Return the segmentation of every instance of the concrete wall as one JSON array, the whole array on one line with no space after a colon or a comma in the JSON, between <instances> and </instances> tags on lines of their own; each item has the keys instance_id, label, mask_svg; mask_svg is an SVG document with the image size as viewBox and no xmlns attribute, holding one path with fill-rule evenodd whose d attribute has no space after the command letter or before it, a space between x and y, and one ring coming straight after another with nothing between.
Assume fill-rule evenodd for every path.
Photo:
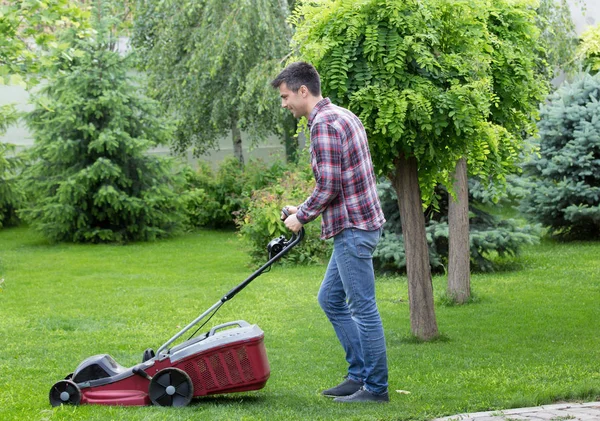
<instances>
[{"instance_id":1,"label":"concrete wall","mask_svg":"<svg viewBox=\"0 0 600 421\"><path fill-rule=\"evenodd\" d=\"M242 134L244 149L244 155L247 162L249 158L258 158L270 161L277 159L285 159L285 150L279 138L273 136L268 138L266 142L261 144L256 147L252 147L244 134ZM32 106L28 104L29 95L23 88L16 86L0 86L0 105L14 103L19 110L27 111L32 109ZM34 141L24 124L21 122L9 128L4 136L0 136L0 142L11 143L17 145L17 152L32 145ZM233 147L231 138L227 136L219 140L220 149L203 156L199 159L209 162L215 166L226 157L233 155ZM168 147L161 147L151 150L151 153L162 155L171 155L170 151ZM182 157L193 165L197 159L193 157L191 152Z\"/></svg>"},{"instance_id":2,"label":"concrete wall","mask_svg":"<svg viewBox=\"0 0 600 421\"><path fill-rule=\"evenodd\" d=\"M589 26L600 24L600 0L568 0L571 10L572 17L575 24L578 35L579 35Z\"/></svg>"}]
</instances>

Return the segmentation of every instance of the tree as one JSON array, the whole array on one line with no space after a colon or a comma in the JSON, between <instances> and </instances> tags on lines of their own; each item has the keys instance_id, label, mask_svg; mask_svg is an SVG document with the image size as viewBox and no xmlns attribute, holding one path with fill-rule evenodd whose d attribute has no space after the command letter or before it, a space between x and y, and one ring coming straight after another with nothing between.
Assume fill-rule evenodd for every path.
<instances>
[{"instance_id":1,"label":"tree","mask_svg":"<svg viewBox=\"0 0 600 421\"><path fill-rule=\"evenodd\" d=\"M600 72L600 24L587 29L581 36L581 43L577 50L577 56L583 63L584 68L589 68L590 71L594 73Z\"/></svg>"},{"instance_id":2,"label":"tree","mask_svg":"<svg viewBox=\"0 0 600 421\"><path fill-rule=\"evenodd\" d=\"M51 56L43 55L43 49L49 46L65 55L71 54L67 46L56 43L56 30L62 28L77 28L84 31L86 14L76 7L75 2L70 0L48 0L44 2L29 0L0 3L0 85L19 85L25 87L30 87L38 82L37 75L51 60ZM0 226L17 223L16 211L22 199L22 194L16 183L21 160L14 156L7 156L14 153L15 149L13 145L0 144ZM0 135L4 134L7 128L18 120L18 114L12 104L0 106Z\"/></svg>"},{"instance_id":3,"label":"tree","mask_svg":"<svg viewBox=\"0 0 600 421\"><path fill-rule=\"evenodd\" d=\"M544 46L551 42L541 37L541 44L538 43L537 32L526 14L522 14L522 8L507 8L499 5L502 11L501 16L493 12L488 16L487 27L493 47L490 74L493 82L496 105L492 107L487 120L504 132L495 138L500 141L496 146L482 151L475 148L469 151L468 166L465 158L459 160L453 174L455 197L449 198L449 237L448 296L458 303L465 303L470 298L469 231L469 214L467 177L468 173L487 186L496 184L502 187L506 184L506 175L517 170L516 166L525 136L530 135L535 131L532 122L536 115L538 105L547 89L546 80L551 76L547 74ZM568 6L563 3L561 10L543 22L556 22L560 16L571 21ZM555 59L564 58L566 53L553 45L556 50L549 55ZM537 11L551 15L548 11L544 11L544 5L550 1L553 5L555 0L545 0ZM559 30L560 37L564 38L568 32L563 33ZM474 166L472 157L478 163Z\"/></svg>"},{"instance_id":4,"label":"tree","mask_svg":"<svg viewBox=\"0 0 600 421\"><path fill-rule=\"evenodd\" d=\"M522 222L490 214L487 210L497 205L499 187L495 189L483 185L474 178L470 178L468 185L468 202L469 232L467 257L470 253L470 266L475 271L493 271L512 257L517 256L524 245L530 245L539 243L541 227L537 225L527 225L523 226ZM378 192L386 219L382 239L374 254L374 264L380 270L401 273L406 271L406 256L396 192L388 180L378 183ZM435 190L439 199L435 207L431 205L425 210L426 230L431 270L441 273L448 271L449 259L449 205L452 197L441 184ZM511 184L509 191L503 199L513 204L519 199L521 191ZM445 300L456 302L455 298L446 293Z\"/></svg>"},{"instance_id":5,"label":"tree","mask_svg":"<svg viewBox=\"0 0 600 421\"><path fill-rule=\"evenodd\" d=\"M35 108L26 119L35 139L35 144L30 150L32 165L25 171L24 180L30 201L20 213L35 229L54 241L96 242L150 240L168 235L177 231L181 224L181 204L175 192L177 184L167 160L147 154L148 148L169 141L171 131L166 120L160 116L158 104L140 95L127 73L129 67L123 57L109 49L101 21L97 25L97 36L87 41L72 37L68 40L81 53L74 57L63 57L56 62L46 84L34 98Z\"/></svg>"},{"instance_id":6,"label":"tree","mask_svg":"<svg viewBox=\"0 0 600 421\"><path fill-rule=\"evenodd\" d=\"M22 165L21 159L14 155L15 146L0 142L0 227L13 225L17 224L18 220L16 211L20 206L23 200L23 194L17 183L17 177ZM2 106L0 109L4 119L0 121L0 135L4 134L6 128L16 120L16 114L11 106Z\"/></svg>"},{"instance_id":7,"label":"tree","mask_svg":"<svg viewBox=\"0 0 600 421\"><path fill-rule=\"evenodd\" d=\"M535 220L550 228L550 232L563 238L600 238L600 75L581 74L570 84L565 84L556 92L549 96L541 111L541 118L539 122L539 154L532 156L524 168L531 184L529 190L522 203L522 210Z\"/></svg>"},{"instance_id":8,"label":"tree","mask_svg":"<svg viewBox=\"0 0 600 421\"><path fill-rule=\"evenodd\" d=\"M135 21L133 44L138 53L142 68L149 73L150 94L164 104L177 123L177 130L173 145L175 150L182 152L191 146L196 156L216 147L218 138L231 132L235 156L243 163L241 131L246 132L254 143L260 140L270 133L287 134L288 144L296 128L292 118L279 109L274 101L275 95L268 84L280 67L280 62L288 52L291 29L286 22L288 10L286 1L276 0L209 0L197 1L163 0L145 0L140 3Z\"/></svg>"},{"instance_id":9,"label":"tree","mask_svg":"<svg viewBox=\"0 0 600 421\"><path fill-rule=\"evenodd\" d=\"M570 6L567 0L540 0L536 12L536 25L540 31L540 46L539 53L543 59L538 68L539 74L549 80L557 76L562 72L570 74L577 70L577 63L575 59L577 43L577 36L571 14L570 10Z\"/></svg>"},{"instance_id":10,"label":"tree","mask_svg":"<svg viewBox=\"0 0 600 421\"><path fill-rule=\"evenodd\" d=\"M26 81L32 84L38 81L34 77L46 65L50 63L52 56L43 56L40 48L51 46L68 56L70 46L56 42L57 30L71 28L79 29L80 33L85 33L87 14L77 7L77 2L73 0L47 0L43 2L31 0L4 2L0 7L0 83L25 85Z\"/></svg>"},{"instance_id":11,"label":"tree","mask_svg":"<svg viewBox=\"0 0 600 421\"><path fill-rule=\"evenodd\" d=\"M334 102L347 107L359 115L368 132L374 164L379 172L389 177L397 193L406 248L412 333L425 340L437 336L422 198L429 202L438 181L451 186L450 176L459 160L467 156L472 174L485 174L488 168L495 169L494 177L502 178L502 167L511 166L518 152L519 141L510 131L529 117L527 110L518 109L512 114L501 111L518 103L500 103L500 97L511 98L510 93L524 89L526 82L538 86L534 74L527 71L534 52L530 48L537 35L533 22L533 13L524 2L482 1L470 2L432 0L428 1L372 0L355 3L335 0L301 3L293 17L297 26L294 38L301 56L315 64L322 77L324 91ZM508 51L509 41L531 39L512 54ZM495 48L506 48L502 55L494 55ZM488 163L490 154L499 161L493 164ZM512 70L505 76L499 73L502 69ZM536 91L527 89L527 94L534 96ZM508 79L516 73L516 80Z\"/></svg>"}]
</instances>

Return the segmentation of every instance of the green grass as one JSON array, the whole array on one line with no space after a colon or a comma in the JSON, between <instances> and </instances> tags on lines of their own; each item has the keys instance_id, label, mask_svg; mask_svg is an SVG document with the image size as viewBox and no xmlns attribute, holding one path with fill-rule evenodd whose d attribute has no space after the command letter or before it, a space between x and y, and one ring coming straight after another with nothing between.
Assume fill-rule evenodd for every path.
<instances>
[{"instance_id":1,"label":"green grass","mask_svg":"<svg viewBox=\"0 0 600 421\"><path fill-rule=\"evenodd\" d=\"M344 357L332 330L315 299L324 267L277 267L255 281L219 311L212 324L243 318L262 327L272 372L266 387L260 391L197 399L187 408L85 406L52 408L48 404L48 390L88 356L107 352L125 367L136 364L147 346L155 349L253 271L235 233L202 231L167 241L129 246L50 244L26 228L0 230L0 277L5 280L0 290L0 420L184 420L191 419L240 420L347 420L415 420L470 411L494 410L550 403L559 400L593 399L600 395L600 243L549 243L525 249L517 270L474 275L471 282L477 299L467 306L435 306L442 340L420 344L410 336L406 277L383 277L378 280L377 294L387 336L391 400L389 405L345 406L319 396L319 391L340 381L345 371ZM433 284L438 296L444 292L444 277L436 277Z\"/></svg>"}]
</instances>

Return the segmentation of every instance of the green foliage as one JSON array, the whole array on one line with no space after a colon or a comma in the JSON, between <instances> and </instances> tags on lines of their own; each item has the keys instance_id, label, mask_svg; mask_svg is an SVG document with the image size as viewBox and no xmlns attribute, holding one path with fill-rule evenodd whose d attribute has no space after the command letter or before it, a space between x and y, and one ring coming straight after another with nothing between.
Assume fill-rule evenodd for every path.
<instances>
[{"instance_id":1,"label":"green foliage","mask_svg":"<svg viewBox=\"0 0 600 421\"><path fill-rule=\"evenodd\" d=\"M548 227L552 233L567 238L600 238L600 74L593 75L581 74L572 83L563 85L558 91L551 95L541 109L541 119L539 123L539 154L532 157L525 167L526 171L532 184L529 194L525 197L522 208L533 219Z\"/></svg>"},{"instance_id":2,"label":"green foliage","mask_svg":"<svg viewBox=\"0 0 600 421\"><path fill-rule=\"evenodd\" d=\"M282 134L290 131L292 117L278 106L277 95L267 83L277 74L281 61L288 51L290 28L285 21L288 12L285 3L268 0L204 0L200 1L162 0L142 0L137 10L132 41L141 67L149 74L150 94L161 102L178 122L174 146L179 152L191 147L197 156L217 146L217 140L236 127L246 132L252 142L258 142L270 133Z\"/></svg>"},{"instance_id":3,"label":"green foliage","mask_svg":"<svg viewBox=\"0 0 600 421\"><path fill-rule=\"evenodd\" d=\"M21 205L23 198L23 194L17 180L18 175L23 163L21 159L14 155L15 149L14 145L0 142L0 229L4 226L16 225L18 222L16 211ZM0 107L0 136L4 134L7 128L17 120L17 113L13 105L4 105Z\"/></svg>"},{"instance_id":4,"label":"green foliage","mask_svg":"<svg viewBox=\"0 0 600 421\"><path fill-rule=\"evenodd\" d=\"M7 155L14 154L15 146L0 142L0 228L18 224L17 211L21 205L24 199L22 190L19 185L17 179L22 163L19 157Z\"/></svg>"},{"instance_id":5,"label":"green foliage","mask_svg":"<svg viewBox=\"0 0 600 421\"><path fill-rule=\"evenodd\" d=\"M207 162L199 161L199 168L195 170L188 167L183 170L186 181L186 186L182 193L189 222L192 227L230 228L235 227L235 219L239 213L244 211L250 200L250 196L257 190L274 183L282 175L286 168L283 164L277 161L270 165L260 160L252 160L243 168L235 157L230 156L221 163L215 175Z\"/></svg>"},{"instance_id":6,"label":"green foliage","mask_svg":"<svg viewBox=\"0 0 600 421\"><path fill-rule=\"evenodd\" d=\"M292 18L297 27L294 39L301 57L313 63L321 74L324 92L336 103L352 110L360 117L368 133L374 163L378 172L387 176L400 156L414 156L418 159L421 190L425 199L430 198L439 181L451 186L449 176L459 158L467 155L470 173L502 181L505 174L513 168L518 157L522 134L534 131L531 121L546 84L535 73L539 58L536 53L538 32L534 23L534 12L526 1L520 1L374 0L355 2L337 0L326 2L302 2Z\"/></svg>"},{"instance_id":7,"label":"green foliage","mask_svg":"<svg viewBox=\"0 0 600 421\"><path fill-rule=\"evenodd\" d=\"M280 219L282 208L287 205L299 205L309 196L314 188L314 179L305 153L296 167L284 173L274 182L262 189L254 191L247 206L239 215L236 221L241 236L250 247L250 254L256 262L266 261L268 257L266 246L270 240L281 235L289 237L290 233ZM301 247L297 247L288 254L284 259L296 263L321 263L330 256L332 243L320 240L321 217L305 226L306 234Z\"/></svg>"},{"instance_id":8,"label":"green foliage","mask_svg":"<svg viewBox=\"0 0 600 421\"><path fill-rule=\"evenodd\" d=\"M477 191L477 183L471 180L470 185L469 226L471 267L477 271L490 271L496 269L499 263L507 258L517 256L521 248L526 245L536 244L539 240L540 230L537 226L520 226L514 219L504 219L490 214L481 209L483 203L474 200L473 190ZM379 269L404 272L406 268L406 259L399 212L397 202L397 197L389 182L383 182L378 185L380 199L387 221L384 227L384 235L374 255L374 262ZM449 233L447 213L448 209L447 192L441 186L435 190L439 197L438 201L439 209L428 208L425 213L427 221L426 226L426 232L429 249L429 258L432 269L436 271L444 271L448 262L448 237Z\"/></svg>"},{"instance_id":9,"label":"green foliage","mask_svg":"<svg viewBox=\"0 0 600 421\"><path fill-rule=\"evenodd\" d=\"M584 68L589 68L591 72L596 73L600 71L600 24L587 29L581 36L581 42L577 51L578 56L583 62Z\"/></svg>"},{"instance_id":10,"label":"green foliage","mask_svg":"<svg viewBox=\"0 0 600 421\"><path fill-rule=\"evenodd\" d=\"M149 147L170 141L171 131L166 119L162 118L156 103L142 96L128 75L126 59L109 50L103 34L99 33L97 39L81 40L75 37L68 40L83 54L73 58L64 57L56 62L54 72L49 75L48 82L35 97L35 109L27 116L27 123L35 138L35 144L30 150L32 164L25 172L25 184L30 201L21 212L22 217L45 236L54 241L97 242L151 240L177 232L181 225L181 202L175 192L179 181L173 175L169 161L148 154Z\"/></svg>"},{"instance_id":11,"label":"green foliage","mask_svg":"<svg viewBox=\"0 0 600 421\"><path fill-rule=\"evenodd\" d=\"M536 24L540 31L540 41L542 49L540 51L544 60L538 68L540 74L549 79L553 78L563 71L567 73L573 73L576 69L577 63L575 59L577 44L577 36L571 14L570 10L570 6L567 0L540 0L539 5L536 11Z\"/></svg>"},{"instance_id":12,"label":"green foliage","mask_svg":"<svg viewBox=\"0 0 600 421\"><path fill-rule=\"evenodd\" d=\"M52 56L42 55L42 48L50 47L60 54L69 55L73 52L70 45L63 43L57 42L57 33L60 29L74 28L83 33L86 27L87 14L77 7L77 2L73 0L21 0L17 1L1 2L0 7L0 84L9 84L26 86L26 79L35 84L37 80L32 78L37 73L52 62Z\"/></svg>"}]
</instances>

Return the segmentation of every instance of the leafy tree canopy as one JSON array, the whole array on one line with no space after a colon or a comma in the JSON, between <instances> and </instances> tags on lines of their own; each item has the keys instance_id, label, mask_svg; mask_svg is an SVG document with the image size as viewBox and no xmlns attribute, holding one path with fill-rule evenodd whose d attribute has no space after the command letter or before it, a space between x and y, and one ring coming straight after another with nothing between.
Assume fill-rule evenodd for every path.
<instances>
[{"instance_id":1,"label":"leafy tree canopy","mask_svg":"<svg viewBox=\"0 0 600 421\"><path fill-rule=\"evenodd\" d=\"M594 73L600 72L600 24L587 29L581 36L581 43L578 48L578 56L583 62L584 67L589 69Z\"/></svg>"},{"instance_id":2,"label":"leafy tree canopy","mask_svg":"<svg viewBox=\"0 0 600 421\"><path fill-rule=\"evenodd\" d=\"M176 150L183 151L191 146L196 156L216 147L218 138L233 130L241 129L247 132L253 140L258 140L268 133L283 131L283 123L288 116L280 110L276 101L276 95L267 83L280 68L280 63L287 53L291 29L286 22L288 11L286 2L267 0L204 0L200 1L162 0L141 0L135 22L133 41L142 67L149 73L150 94L165 104L178 125L174 145Z\"/></svg>"},{"instance_id":3,"label":"leafy tree canopy","mask_svg":"<svg viewBox=\"0 0 600 421\"><path fill-rule=\"evenodd\" d=\"M534 12L529 1L416 1L372 0L356 2L330 0L302 2L292 19L297 28L294 40L301 56L315 64L322 76L324 92L336 103L349 108L359 115L368 132L375 165L381 174L389 174L400 156L415 156L419 163L419 177L424 196L429 198L438 181L448 182L448 175L460 157L468 154L471 173L501 178L516 163L522 134L535 130L531 119L545 86L533 72L539 57L535 54L538 31L534 24Z\"/></svg>"},{"instance_id":4,"label":"leafy tree canopy","mask_svg":"<svg viewBox=\"0 0 600 421\"><path fill-rule=\"evenodd\" d=\"M537 9L536 20L536 24L540 30L540 40L542 48L540 52L545 60L538 69L540 74L550 79L558 75L561 71L572 73L576 71L577 65L575 58L576 54L577 41L577 36L572 18L569 4L567 0L540 0Z\"/></svg>"},{"instance_id":5,"label":"leafy tree canopy","mask_svg":"<svg viewBox=\"0 0 600 421\"><path fill-rule=\"evenodd\" d=\"M0 5L0 84L17 84L25 86L25 78L36 73L45 65L49 63L49 57L40 55L40 48L49 46L61 50L64 55L69 55L69 44L57 43L57 31L66 28L76 28L83 30L86 26L87 13L78 7L77 2L73 0L21 0L4 2ZM36 82L35 78L30 82Z\"/></svg>"}]
</instances>

